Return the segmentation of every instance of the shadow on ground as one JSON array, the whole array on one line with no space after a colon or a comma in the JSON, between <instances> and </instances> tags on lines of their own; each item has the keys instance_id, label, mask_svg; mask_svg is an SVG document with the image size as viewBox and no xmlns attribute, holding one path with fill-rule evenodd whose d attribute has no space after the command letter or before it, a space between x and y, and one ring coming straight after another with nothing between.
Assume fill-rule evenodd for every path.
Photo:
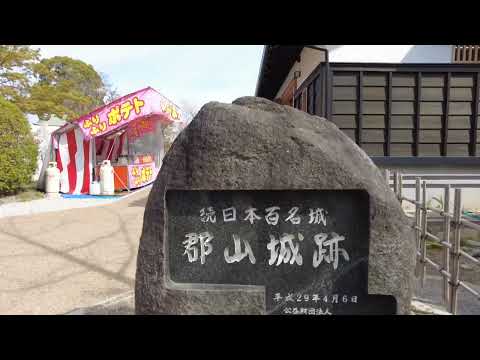
<instances>
[{"instance_id":1,"label":"shadow on ground","mask_svg":"<svg viewBox=\"0 0 480 360\"><path fill-rule=\"evenodd\" d=\"M134 315L134 301L133 294L127 298L111 304L106 304L89 307L77 309L67 313L66 315Z\"/></svg>"},{"instance_id":2,"label":"shadow on ground","mask_svg":"<svg viewBox=\"0 0 480 360\"><path fill-rule=\"evenodd\" d=\"M132 290L135 282L135 270L136 258L143 220L144 207L148 198L148 190L126 199L107 205L88 208L74 209L58 212L6 218L0 220L0 286L0 314L64 314L77 307L72 313L81 312L88 314L134 314L134 302L123 301L115 304L90 306L106 298Z\"/></svg>"},{"instance_id":3,"label":"shadow on ground","mask_svg":"<svg viewBox=\"0 0 480 360\"><path fill-rule=\"evenodd\" d=\"M130 202L128 206L131 207L138 207L145 208L146 204L148 200L148 197L146 197L144 198Z\"/></svg>"}]
</instances>

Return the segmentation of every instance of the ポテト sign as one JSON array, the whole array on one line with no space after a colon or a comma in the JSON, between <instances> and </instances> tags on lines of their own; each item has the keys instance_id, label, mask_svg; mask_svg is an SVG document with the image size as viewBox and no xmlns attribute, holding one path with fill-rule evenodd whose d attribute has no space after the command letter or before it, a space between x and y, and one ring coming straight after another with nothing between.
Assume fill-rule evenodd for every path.
<instances>
[{"instance_id":1,"label":"\u30dd\u30c6\u30c8 sign","mask_svg":"<svg viewBox=\"0 0 480 360\"><path fill-rule=\"evenodd\" d=\"M182 286L193 289L264 286L266 314L332 315L337 314L396 314L396 302L394 296L368 295L369 219L369 195L363 190L260 190L230 191L168 190L166 194L165 234L167 242L167 278L173 286Z\"/></svg>"},{"instance_id":2,"label":"\u30dd\u30c6\u30c8 sign","mask_svg":"<svg viewBox=\"0 0 480 360\"><path fill-rule=\"evenodd\" d=\"M75 121L79 126L84 135L85 139L101 136L120 128L130 122L136 122L129 130L129 137L138 137L145 133L153 130L153 119L160 119L166 124L177 121L185 121L179 108L162 95L152 88L148 87L118 99L88 114L84 115Z\"/></svg>"}]
</instances>

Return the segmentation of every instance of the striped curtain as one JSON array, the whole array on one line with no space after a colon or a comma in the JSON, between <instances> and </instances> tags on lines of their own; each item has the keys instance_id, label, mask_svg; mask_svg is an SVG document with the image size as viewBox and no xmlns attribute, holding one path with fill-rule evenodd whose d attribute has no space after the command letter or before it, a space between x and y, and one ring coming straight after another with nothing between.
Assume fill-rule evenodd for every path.
<instances>
[{"instance_id":1,"label":"striped curtain","mask_svg":"<svg viewBox=\"0 0 480 360\"><path fill-rule=\"evenodd\" d=\"M90 179L92 171L92 164L90 156L90 140L85 140L81 130L76 128L60 135L55 151L57 166L60 171L60 192L72 194L82 194L89 193L90 188Z\"/></svg>"},{"instance_id":2,"label":"striped curtain","mask_svg":"<svg viewBox=\"0 0 480 360\"><path fill-rule=\"evenodd\" d=\"M71 194L88 194L90 190L90 185L93 165L91 157L91 146L93 143L89 140L85 140L81 130L78 127L60 135L58 143L55 143L55 150L57 166L60 171L60 192ZM113 161L117 160L120 155L125 144L125 140L126 132L120 136L110 139L105 139L99 138L95 140L96 147L97 163L107 159Z\"/></svg>"}]
</instances>

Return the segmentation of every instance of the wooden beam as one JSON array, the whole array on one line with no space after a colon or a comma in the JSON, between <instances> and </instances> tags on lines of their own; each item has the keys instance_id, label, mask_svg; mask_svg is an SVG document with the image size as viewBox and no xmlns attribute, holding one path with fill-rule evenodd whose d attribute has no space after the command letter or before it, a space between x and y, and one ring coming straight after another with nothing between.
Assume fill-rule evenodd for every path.
<instances>
[{"instance_id":1,"label":"wooden beam","mask_svg":"<svg viewBox=\"0 0 480 360\"><path fill-rule=\"evenodd\" d=\"M358 91L357 106L357 143L361 148L362 144L363 116L363 71L360 71L358 74L357 93Z\"/></svg>"},{"instance_id":2,"label":"wooden beam","mask_svg":"<svg viewBox=\"0 0 480 360\"><path fill-rule=\"evenodd\" d=\"M391 154L391 118L392 96L392 72L388 72L387 85L387 100L386 98L387 104L387 112L385 120L386 120L386 125L385 123L386 129L386 156L390 156Z\"/></svg>"},{"instance_id":3,"label":"wooden beam","mask_svg":"<svg viewBox=\"0 0 480 360\"><path fill-rule=\"evenodd\" d=\"M442 156L447 156L448 143L449 113L450 92L451 74L449 71L446 75L444 91L444 111L442 129L443 129L442 140Z\"/></svg>"},{"instance_id":4,"label":"wooden beam","mask_svg":"<svg viewBox=\"0 0 480 360\"><path fill-rule=\"evenodd\" d=\"M320 116L326 118L327 118L327 111L326 107L327 99L327 90L328 90L326 86L327 82L327 78L326 77L328 76L327 72L327 68L324 64L324 66L322 66L322 70L320 73L320 84L316 84L321 87L320 88L320 99L318 102L319 106L318 111Z\"/></svg>"},{"instance_id":5,"label":"wooden beam","mask_svg":"<svg viewBox=\"0 0 480 360\"><path fill-rule=\"evenodd\" d=\"M472 115L473 117L471 133L471 151L470 156L477 156L477 139L478 117L479 113L478 112L480 92L480 73L475 73L474 87L473 96L474 96L473 100L473 104Z\"/></svg>"},{"instance_id":6,"label":"wooden beam","mask_svg":"<svg viewBox=\"0 0 480 360\"><path fill-rule=\"evenodd\" d=\"M418 71L416 78L417 78L416 85L416 90L415 113L415 125L414 148L414 156L418 156L419 152L419 148L420 128L420 119L421 103L421 99L422 73Z\"/></svg>"},{"instance_id":7,"label":"wooden beam","mask_svg":"<svg viewBox=\"0 0 480 360\"><path fill-rule=\"evenodd\" d=\"M317 89L316 90L317 86L318 77L312 81L311 87L312 95L311 97L312 101L311 107L312 111L312 115L316 115L316 107Z\"/></svg>"},{"instance_id":8,"label":"wooden beam","mask_svg":"<svg viewBox=\"0 0 480 360\"><path fill-rule=\"evenodd\" d=\"M332 120L332 116L333 96L333 69L331 69L330 64L326 62L326 93L325 97L326 101L326 117L328 120Z\"/></svg>"}]
</instances>

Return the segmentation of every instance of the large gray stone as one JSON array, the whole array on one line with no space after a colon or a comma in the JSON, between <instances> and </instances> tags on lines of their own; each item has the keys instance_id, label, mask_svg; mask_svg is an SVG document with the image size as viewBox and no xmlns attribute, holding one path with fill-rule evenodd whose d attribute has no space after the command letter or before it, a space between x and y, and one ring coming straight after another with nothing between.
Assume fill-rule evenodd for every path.
<instances>
[{"instance_id":1,"label":"large gray stone","mask_svg":"<svg viewBox=\"0 0 480 360\"><path fill-rule=\"evenodd\" d=\"M411 221L406 217L393 193L387 186L382 174L365 153L332 123L321 118L259 98L245 97L235 100L232 105L213 102L204 105L191 124L179 135L166 156L160 174L155 182L146 207L143 228L138 255L135 294L135 308L137 314L260 314L264 312L264 292L258 291L221 290L217 291L207 290L203 291L173 290L166 287L164 275L164 197L167 189L237 190L242 189L260 190L267 189L365 189L370 195L370 230L369 293L391 295L397 297L399 314L409 314L413 285L413 272L415 261L415 244Z\"/></svg>"}]
</instances>

